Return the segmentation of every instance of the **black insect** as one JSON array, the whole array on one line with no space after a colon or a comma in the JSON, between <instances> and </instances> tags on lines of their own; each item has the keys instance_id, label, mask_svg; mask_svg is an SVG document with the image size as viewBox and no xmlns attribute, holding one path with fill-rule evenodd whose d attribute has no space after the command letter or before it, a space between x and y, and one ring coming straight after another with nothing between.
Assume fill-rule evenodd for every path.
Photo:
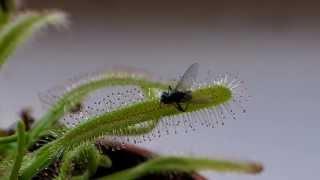
<instances>
[{"instance_id":1,"label":"black insect","mask_svg":"<svg viewBox=\"0 0 320 180\"><path fill-rule=\"evenodd\" d=\"M198 63L194 63L189 67L183 75L179 82L177 84L175 88L172 88L170 85L167 92L163 92L161 96L160 103L165 104L171 104L175 106L179 111L185 112L189 103L192 99L192 91L190 90L194 81L195 81L198 73L199 64ZM182 104L186 104L183 108Z\"/></svg>"}]
</instances>

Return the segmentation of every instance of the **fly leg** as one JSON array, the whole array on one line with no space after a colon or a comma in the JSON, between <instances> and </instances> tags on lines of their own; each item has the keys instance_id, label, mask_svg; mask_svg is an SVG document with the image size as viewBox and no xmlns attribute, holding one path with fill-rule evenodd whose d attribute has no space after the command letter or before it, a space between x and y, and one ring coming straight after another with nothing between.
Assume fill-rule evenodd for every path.
<instances>
[{"instance_id":1,"label":"fly leg","mask_svg":"<svg viewBox=\"0 0 320 180\"><path fill-rule=\"evenodd\" d=\"M180 103L176 103L176 105L177 109L183 112L185 112L186 108L184 110Z\"/></svg>"},{"instance_id":2,"label":"fly leg","mask_svg":"<svg viewBox=\"0 0 320 180\"><path fill-rule=\"evenodd\" d=\"M172 87L169 85L168 90L168 94L172 91Z\"/></svg>"}]
</instances>

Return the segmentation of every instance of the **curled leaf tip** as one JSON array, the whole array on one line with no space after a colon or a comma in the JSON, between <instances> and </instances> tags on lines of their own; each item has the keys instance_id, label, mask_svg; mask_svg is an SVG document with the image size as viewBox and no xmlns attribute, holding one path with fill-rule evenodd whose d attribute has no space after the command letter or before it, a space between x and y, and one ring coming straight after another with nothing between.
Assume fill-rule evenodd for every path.
<instances>
[{"instance_id":1,"label":"curled leaf tip","mask_svg":"<svg viewBox=\"0 0 320 180\"><path fill-rule=\"evenodd\" d=\"M66 14L60 11L49 11L39 12L31 11L27 11L18 14L0 30L0 68L8 59L15 51L18 46L24 42L31 36L36 32L49 25L53 25L56 27L66 27L68 24L68 22ZM0 24L1 26L1 21Z\"/></svg>"}]
</instances>

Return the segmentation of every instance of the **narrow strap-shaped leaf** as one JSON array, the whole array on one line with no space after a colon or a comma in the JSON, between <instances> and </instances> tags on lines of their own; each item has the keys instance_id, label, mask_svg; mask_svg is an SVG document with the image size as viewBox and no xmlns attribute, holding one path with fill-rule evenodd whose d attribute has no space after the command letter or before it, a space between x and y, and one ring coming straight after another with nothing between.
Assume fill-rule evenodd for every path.
<instances>
[{"instance_id":1,"label":"narrow strap-shaped leaf","mask_svg":"<svg viewBox=\"0 0 320 180\"><path fill-rule=\"evenodd\" d=\"M14 134L9 136L0 137L0 144L5 144L9 143L14 142L17 140L17 136L18 135Z\"/></svg>"},{"instance_id":2,"label":"narrow strap-shaped leaf","mask_svg":"<svg viewBox=\"0 0 320 180\"><path fill-rule=\"evenodd\" d=\"M86 143L77 147L65 154L60 168L59 175L56 179L62 180L65 179L70 179L73 169L74 164L84 164L86 168L86 171L83 175L78 177L89 177L95 173L99 165L107 167L111 167L111 161L108 157L101 154L100 153L93 144L87 143Z\"/></svg>"},{"instance_id":3,"label":"narrow strap-shaped leaf","mask_svg":"<svg viewBox=\"0 0 320 180\"><path fill-rule=\"evenodd\" d=\"M159 109L159 99L155 99L134 104L127 107L121 108L119 110L111 112L107 112L99 116L95 116L67 131L63 136L38 150L37 155L30 160L30 164L23 169L21 176L27 179L33 176L37 171L37 169L42 169L49 163L50 159L44 157L56 157L57 152L62 149L69 150L87 141L92 141L104 135L111 135L116 130L139 124L149 120L157 121L163 118L181 114L186 112L177 111L173 106L165 106ZM214 94L219 98L212 99L208 104L190 104L187 111L194 112L207 108L213 108L220 105L222 103L229 101L231 97L231 93L229 88L219 85L218 86L204 87L203 89L199 89L193 92L193 94L196 98L198 94Z\"/></svg>"},{"instance_id":4,"label":"narrow strap-shaped leaf","mask_svg":"<svg viewBox=\"0 0 320 180\"><path fill-rule=\"evenodd\" d=\"M143 90L145 95L149 98L152 98L154 95L152 91L149 96L148 91L153 88L161 89L165 89L168 85L157 82L154 82L146 79L138 78L133 78L129 76L120 77L109 75L107 75L102 78L97 80L89 81L70 91L63 95L56 104L54 104L50 110L38 121L34 125L30 133L31 142L36 141L39 136L46 130L56 123L62 116L68 112L68 109L72 108L72 104L84 98L92 92L103 88L115 86L131 85L135 85L139 86Z\"/></svg>"},{"instance_id":5,"label":"narrow strap-shaped leaf","mask_svg":"<svg viewBox=\"0 0 320 180\"><path fill-rule=\"evenodd\" d=\"M36 31L50 24L59 25L64 24L66 20L65 15L60 12L47 12L41 13L31 12L27 12L19 15L14 20L14 21L4 26L0 33L0 68L6 61L9 56L14 52L18 45L22 43L32 35Z\"/></svg>"},{"instance_id":6,"label":"narrow strap-shaped leaf","mask_svg":"<svg viewBox=\"0 0 320 180\"><path fill-rule=\"evenodd\" d=\"M10 179L11 180L16 180L18 179L19 171L20 168L22 163L23 157L25 153L26 149L26 142L25 125L23 121L20 121L18 124L17 132L18 142L17 151L15 161L11 172Z\"/></svg>"},{"instance_id":7,"label":"narrow strap-shaped leaf","mask_svg":"<svg viewBox=\"0 0 320 180\"><path fill-rule=\"evenodd\" d=\"M154 159L153 159L132 168L101 178L103 180L133 180L151 173L161 173L170 171L171 172L185 172L187 173L202 170L209 170L219 172L234 172L254 174L262 172L262 167L260 164L247 162L242 162L222 160L215 160L195 158L171 157L159 157Z\"/></svg>"}]
</instances>

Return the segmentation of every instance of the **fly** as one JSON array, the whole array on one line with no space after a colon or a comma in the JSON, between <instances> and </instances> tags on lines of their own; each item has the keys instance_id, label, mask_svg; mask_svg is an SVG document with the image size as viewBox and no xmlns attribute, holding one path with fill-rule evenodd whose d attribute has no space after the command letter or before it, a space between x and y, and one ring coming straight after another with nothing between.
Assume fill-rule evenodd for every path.
<instances>
[{"instance_id":1,"label":"fly","mask_svg":"<svg viewBox=\"0 0 320 180\"><path fill-rule=\"evenodd\" d=\"M190 90L193 84L193 83L196 79L198 73L199 65L198 63L194 63L188 68L179 81L175 87L173 89L170 85L168 88L168 91L162 93L160 101L161 104L169 104L173 105L180 111L185 112L189 103L192 99L192 91ZM183 108L182 104L186 104Z\"/></svg>"}]
</instances>

